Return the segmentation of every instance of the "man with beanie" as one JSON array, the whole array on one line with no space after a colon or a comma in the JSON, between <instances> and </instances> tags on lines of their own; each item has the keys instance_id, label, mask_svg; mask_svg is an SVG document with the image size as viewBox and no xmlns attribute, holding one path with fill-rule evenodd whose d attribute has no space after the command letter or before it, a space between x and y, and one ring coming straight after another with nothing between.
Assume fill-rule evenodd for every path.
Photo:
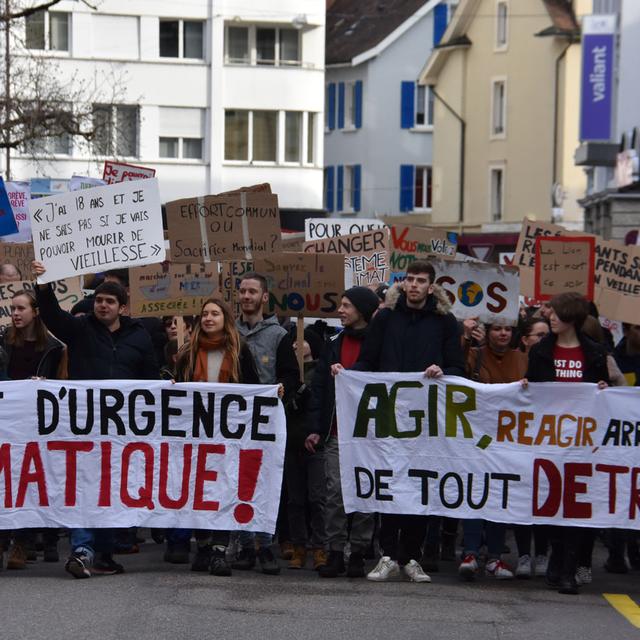
<instances>
[{"instance_id":1,"label":"man with beanie","mask_svg":"<svg viewBox=\"0 0 640 640\"><path fill-rule=\"evenodd\" d=\"M308 425L309 432L304 445L310 453L317 455L324 442L326 485L325 514L325 530L329 551L328 564L318 569L321 577L336 577L346 571L348 577L364 577L364 553L372 539L374 527L374 514L351 513L350 541L351 553L346 569L344 562L344 549L349 536L348 517L344 510L340 479L339 456L335 407L335 388L332 374L336 364L349 369L358 359L368 325L379 304L379 300L375 293L366 287L357 286L349 289L343 293L338 313L343 329L340 333L333 337L326 346L315 370L311 386L311 398Z\"/></svg>"},{"instance_id":2,"label":"man with beanie","mask_svg":"<svg viewBox=\"0 0 640 640\"><path fill-rule=\"evenodd\" d=\"M444 291L435 284L435 272L433 266L427 262L415 261L408 266L405 281L387 291L385 308L381 309L373 320L357 361L352 368L357 370L387 372L423 372L426 377L435 378L445 375L464 375L465 368L456 318L449 312L450 304ZM400 574L400 565L404 566L404 573L414 582L430 582L430 578L423 570L418 561L421 556L421 545L426 535L427 515L381 514L380 543L384 554L377 565L367 576L368 580L383 581Z\"/></svg>"}]
</instances>

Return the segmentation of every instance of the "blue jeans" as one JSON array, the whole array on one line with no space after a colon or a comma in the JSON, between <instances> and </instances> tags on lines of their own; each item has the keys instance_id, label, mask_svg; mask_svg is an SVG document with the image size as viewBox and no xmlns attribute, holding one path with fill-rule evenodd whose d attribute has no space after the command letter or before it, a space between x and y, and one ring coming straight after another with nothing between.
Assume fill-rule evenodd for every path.
<instances>
[{"instance_id":1,"label":"blue jeans","mask_svg":"<svg viewBox=\"0 0 640 640\"><path fill-rule=\"evenodd\" d=\"M468 520L463 520L464 546L464 556L471 554L477 556L481 546L483 529L484 529L488 554L488 559L500 559L504 548L506 529L506 525L478 519L470 519Z\"/></svg>"},{"instance_id":2,"label":"blue jeans","mask_svg":"<svg viewBox=\"0 0 640 640\"><path fill-rule=\"evenodd\" d=\"M109 554L113 553L115 538L113 529L109 528L93 528L89 529L83 528L75 528L70 530L70 542L72 551L80 550L84 550L92 557L96 552Z\"/></svg>"},{"instance_id":3,"label":"blue jeans","mask_svg":"<svg viewBox=\"0 0 640 640\"><path fill-rule=\"evenodd\" d=\"M243 531L239 531L239 541L241 548L252 548L254 544L254 539L257 543L259 548L268 548L272 543L272 535L267 533Z\"/></svg>"}]
</instances>

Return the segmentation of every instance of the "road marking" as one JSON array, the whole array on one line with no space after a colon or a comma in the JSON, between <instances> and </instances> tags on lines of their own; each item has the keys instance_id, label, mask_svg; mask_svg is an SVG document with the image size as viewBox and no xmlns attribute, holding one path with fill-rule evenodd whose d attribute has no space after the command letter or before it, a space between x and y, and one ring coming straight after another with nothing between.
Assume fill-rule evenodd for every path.
<instances>
[{"instance_id":1,"label":"road marking","mask_svg":"<svg viewBox=\"0 0 640 640\"><path fill-rule=\"evenodd\" d=\"M635 627L640 629L640 608L628 595L622 594L605 594L602 594L612 607L613 607Z\"/></svg>"}]
</instances>

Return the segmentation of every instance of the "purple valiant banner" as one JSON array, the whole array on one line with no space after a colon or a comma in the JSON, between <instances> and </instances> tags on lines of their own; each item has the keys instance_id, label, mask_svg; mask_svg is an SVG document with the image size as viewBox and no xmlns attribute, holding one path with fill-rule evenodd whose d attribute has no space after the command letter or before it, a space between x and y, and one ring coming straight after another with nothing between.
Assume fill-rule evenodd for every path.
<instances>
[{"instance_id":1,"label":"purple valiant banner","mask_svg":"<svg viewBox=\"0 0 640 640\"><path fill-rule=\"evenodd\" d=\"M583 18L581 100L580 139L584 141L593 140L610 140L612 135L613 80L615 48L616 15L593 15Z\"/></svg>"}]
</instances>

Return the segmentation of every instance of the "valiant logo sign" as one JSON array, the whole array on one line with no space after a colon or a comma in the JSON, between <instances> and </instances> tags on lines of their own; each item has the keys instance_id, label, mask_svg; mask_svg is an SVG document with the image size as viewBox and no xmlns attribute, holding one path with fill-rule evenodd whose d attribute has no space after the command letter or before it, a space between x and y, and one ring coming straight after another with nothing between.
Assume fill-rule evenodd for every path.
<instances>
[{"instance_id":1,"label":"valiant logo sign","mask_svg":"<svg viewBox=\"0 0 640 640\"><path fill-rule=\"evenodd\" d=\"M585 17L583 21L581 118L580 140L607 140L611 139L613 75L613 63L615 52L616 15L594 15Z\"/></svg>"}]
</instances>

